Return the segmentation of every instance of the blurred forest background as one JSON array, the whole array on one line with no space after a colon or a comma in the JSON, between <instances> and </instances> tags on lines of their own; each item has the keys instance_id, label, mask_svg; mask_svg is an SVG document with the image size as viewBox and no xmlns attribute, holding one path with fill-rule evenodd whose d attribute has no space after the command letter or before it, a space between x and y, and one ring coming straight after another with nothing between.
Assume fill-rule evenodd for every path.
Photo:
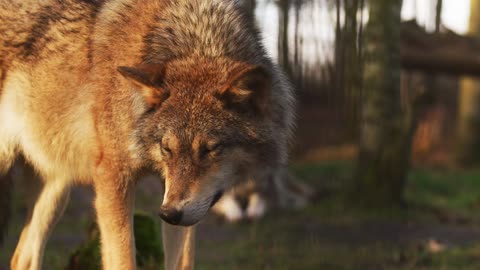
<instances>
[{"instance_id":1,"label":"blurred forest background","mask_svg":"<svg viewBox=\"0 0 480 270\"><path fill-rule=\"evenodd\" d=\"M294 160L298 162L319 162L331 160L349 160L354 167L352 197L364 206L405 206L405 186L411 168L460 169L476 168L480 163L480 83L476 80L480 72L480 1L418 0L403 1L395 0L279 0L275 1L249 1L266 35L267 48L290 77L298 89L299 104L297 141L294 150ZM448 16L452 24L457 27L457 33L444 25L442 18Z\"/></svg>"},{"instance_id":2,"label":"blurred forest background","mask_svg":"<svg viewBox=\"0 0 480 270\"><path fill-rule=\"evenodd\" d=\"M298 179L311 187L315 194L309 204L302 209L273 211L258 221L236 224L224 224L212 217L199 225L197 252L197 269L367 269L480 269L480 0L244 0L247 7L255 15L264 37L267 50L286 72L298 90L298 123L295 142L292 148L292 170ZM87 237L85 231L93 219L89 192L85 188L73 194L73 200L47 247L46 269L64 269L70 259L64 253L70 254ZM140 183L139 209L154 214L158 205L155 181ZM7 242L12 251L20 229L14 226ZM11 251L0 253L0 267L7 264ZM22 214L22 192L16 194L18 211ZM159 269L155 265L148 269Z\"/></svg>"}]
</instances>

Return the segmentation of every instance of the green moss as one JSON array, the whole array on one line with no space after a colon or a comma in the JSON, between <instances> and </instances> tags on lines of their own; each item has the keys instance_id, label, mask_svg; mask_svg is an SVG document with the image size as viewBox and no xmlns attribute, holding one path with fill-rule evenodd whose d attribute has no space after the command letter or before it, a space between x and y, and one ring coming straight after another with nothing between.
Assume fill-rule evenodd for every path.
<instances>
[{"instance_id":1,"label":"green moss","mask_svg":"<svg viewBox=\"0 0 480 270\"><path fill-rule=\"evenodd\" d=\"M75 270L82 270L80 269L92 270L101 269L101 265L100 246L99 233L95 223L90 226L89 238L76 250L72 254L69 261L69 265L66 269Z\"/></svg>"},{"instance_id":2,"label":"green moss","mask_svg":"<svg viewBox=\"0 0 480 270\"><path fill-rule=\"evenodd\" d=\"M143 213L135 213L134 218L134 232L136 244L136 257L138 266L150 269L158 268L163 263L163 254L162 245L160 241L160 236L158 230L158 225L152 217ZM101 266L100 245L99 232L96 224L92 224L90 227L88 239L76 250L71 255L67 269L74 270L100 270Z\"/></svg>"},{"instance_id":3,"label":"green moss","mask_svg":"<svg viewBox=\"0 0 480 270\"><path fill-rule=\"evenodd\" d=\"M137 264L140 266L144 266L148 262L153 260L154 262L161 263L163 259L162 245L160 241L160 237L158 231L158 225L150 215L137 213L134 217L134 225L135 223L134 231L136 242L136 246L137 254L136 252Z\"/></svg>"}]
</instances>

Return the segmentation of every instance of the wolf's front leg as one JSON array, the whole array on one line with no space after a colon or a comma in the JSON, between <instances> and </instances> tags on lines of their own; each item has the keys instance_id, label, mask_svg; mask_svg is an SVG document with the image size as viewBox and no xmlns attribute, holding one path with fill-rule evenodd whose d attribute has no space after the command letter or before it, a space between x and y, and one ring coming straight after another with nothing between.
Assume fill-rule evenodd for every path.
<instances>
[{"instance_id":1,"label":"wolf's front leg","mask_svg":"<svg viewBox=\"0 0 480 270\"><path fill-rule=\"evenodd\" d=\"M60 178L48 179L39 191L38 196L31 210L26 224L23 230L18 244L11 262L11 268L15 270L37 270L42 268L42 263L45 246L49 235L63 213L68 201L70 191L70 187L67 180ZM32 195L35 197L38 195Z\"/></svg>"},{"instance_id":2,"label":"wolf's front leg","mask_svg":"<svg viewBox=\"0 0 480 270\"><path fill-rule=\"evenodd\" d=\"M194 226L184 227L171 225L162 221L162 235L165 257L165 270L194 270L195 245L195 235L196 227Z\"/></svg>"},{"instance_id":3,"label":"wolf's front leg","mask_svg":"<svg viewBox=\"0 0 480 270\"><path fill-rule=\"evenodd\" d=\"M95 205L98 223L101 235L101 246L103 270L132 270L136 269L133 227L134 189L133 181L129 181L121 177L103 176L95 178L95 193L96 191Z\"/></svg>"}]
</instances>

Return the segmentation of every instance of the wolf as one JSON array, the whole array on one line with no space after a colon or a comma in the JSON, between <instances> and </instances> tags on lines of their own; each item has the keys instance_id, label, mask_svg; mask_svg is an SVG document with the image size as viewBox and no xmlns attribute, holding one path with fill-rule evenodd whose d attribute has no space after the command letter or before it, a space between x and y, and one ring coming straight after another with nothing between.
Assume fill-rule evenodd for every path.
<instances>
[{"instance_id":1,"label":"wolf","mask_svg":"<svg viewBox=\"0 0 480 270\"><path fill-rule=\"evenodd\" d=\"M272 177L268 179L247 179L237 183L225 192L220 199L212 208L212 212L226 221L232 223L247 220L245 221L260 219L269 211L273 211L283 209L300 209L306 207L314 198L316 194L315 190L310 186L303 182L286 169L284 169L268 176Z\"/></svg>"},{"instance_id":2,"label":"wolf","mask_svg":"<svg viewBox=\"0 0 480 270\"><path fill-rule=\"evenodd\" d=\"M163 202L159 209L162 224L166 269L193 269L195 225L220 198L223 192L243 178L267 179L273 177L287 165L288 149L294 121L294 97L292 88L280 70L266 54L252 16L237 0L0 0L0 173L8 180L9 170L17 157L21 157L32 166L41 180L11 262L11 269L41 269L46 241L68 202L71 187L77 184L92 185L95 192L94 205L101 236L102 269L136 269L132 216L136 181L145 174L154 173L164 184ZM0 197L9 193L11 188L2 188Z\"/></svg>"}]
</instances>

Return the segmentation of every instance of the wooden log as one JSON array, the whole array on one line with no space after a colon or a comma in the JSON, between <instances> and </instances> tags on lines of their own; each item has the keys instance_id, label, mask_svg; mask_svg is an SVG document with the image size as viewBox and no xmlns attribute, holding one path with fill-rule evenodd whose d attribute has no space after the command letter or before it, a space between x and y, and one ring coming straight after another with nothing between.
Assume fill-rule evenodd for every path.
<instances>
[{"instance_id":1,"label":"wooden log","mask_svg":"<svg viewBox=\"0 0 480 270\"><path fill-rule=\"evenodd\" d=\"M480 76L480 40L473 37L459 35L449 31L442 33L427 33L413 22L402 23L401 42L401 64L404 69L417 70L427 72L432 72L445 73L455 75L465 75Z\"/></svg>"}]
</instances>

